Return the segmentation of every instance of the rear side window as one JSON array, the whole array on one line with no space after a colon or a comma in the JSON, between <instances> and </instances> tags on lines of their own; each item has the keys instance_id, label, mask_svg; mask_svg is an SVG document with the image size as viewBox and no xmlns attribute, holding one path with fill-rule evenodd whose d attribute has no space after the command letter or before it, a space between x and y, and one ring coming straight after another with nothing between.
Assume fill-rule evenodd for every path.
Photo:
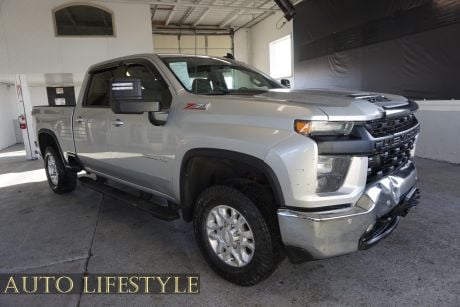
<instances>
[{"instance_id":1,"label":"rear side window","mask_svg":"<svg viewBox=\"0 0 460 307\"><path fill-rule=\"evenodd\" d=\"M117 68L112 68L91 73L90 82L84 106L93 107L109 107L110 103L110 80L116 76Z\"/></svg>"}]
</instances>

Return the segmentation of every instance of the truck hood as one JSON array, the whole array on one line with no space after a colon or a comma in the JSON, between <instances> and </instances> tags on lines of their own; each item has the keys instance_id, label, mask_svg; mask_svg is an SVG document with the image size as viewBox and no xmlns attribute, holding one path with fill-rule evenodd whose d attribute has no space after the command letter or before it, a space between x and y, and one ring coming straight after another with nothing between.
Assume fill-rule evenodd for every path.
<instances>
[{"instance_id":1,"label":"truck hood","mask_svg":"<svg viewBox=\"0 0 460 307\"><path fill-rule=\"evenodd\" d=\"M409 104L408 100L404 97L396 95L368 92L346 91L336 91L317 89L305 90L275 89L253 96L257 99L287 104L297 104L314 106L318 108L326 114L330 120L348 120L359 121L380 118L387 109L398 108L402 108Z\"/></svg>"}]
</instances>

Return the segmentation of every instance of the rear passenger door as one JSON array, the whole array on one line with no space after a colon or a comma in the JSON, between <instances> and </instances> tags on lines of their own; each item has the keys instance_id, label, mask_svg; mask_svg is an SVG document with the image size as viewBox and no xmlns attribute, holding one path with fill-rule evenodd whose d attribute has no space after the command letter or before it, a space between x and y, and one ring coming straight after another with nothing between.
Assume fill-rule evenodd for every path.
<instances>
[{"instance_id":1,"label":"rear passenger door","mask_svg":"<svg viewBox=\"0 0 460 307\"><path fill-rule=\"evenodd\" d=\"M90 72L88 78L85 92L81 101L77 105L73 119L74 135L76 150L79 158L88 169L109 174L110 170L108 161L111 157L108 147L108 140L111 123L110 122L112 112L110 108L110 81L120 73L120 65L112 65L98 68Z\"/></svg>"}]
</instances>

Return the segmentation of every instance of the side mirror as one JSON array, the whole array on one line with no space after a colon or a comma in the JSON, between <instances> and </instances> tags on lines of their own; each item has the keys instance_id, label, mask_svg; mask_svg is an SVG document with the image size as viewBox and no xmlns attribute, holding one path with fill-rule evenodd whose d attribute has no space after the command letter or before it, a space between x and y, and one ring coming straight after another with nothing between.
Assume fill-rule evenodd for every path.
<instances>
[{"instance_id":1,"label":"side mirror","mask_svg":"<svg viewBox=\"0 0 460 307\"><path fill-rule=\"evenodd\" d=\"M145 112L156 112L160 111L160 102L155 102L143 101L142 92L141 80L137 78L128 77L124 78L115 78L111 80L110 104L111 108L115 114L141 114Z\"/></svg>"},{"instance_id":2,"label":"side mirror","mask_svg":"<svg viewBox=\"0 0 460 307\"><path fill-rule=\"evenodd\" d=\"M288 88L292 87L290 85L290 81L287 79L281 79L280 83L286 87Z\"/></svg>"}]
</instances>

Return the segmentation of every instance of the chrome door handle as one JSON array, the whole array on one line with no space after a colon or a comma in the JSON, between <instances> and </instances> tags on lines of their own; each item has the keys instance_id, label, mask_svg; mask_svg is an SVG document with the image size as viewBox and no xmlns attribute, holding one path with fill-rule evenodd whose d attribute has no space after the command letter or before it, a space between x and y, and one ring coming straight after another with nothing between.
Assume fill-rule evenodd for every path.
<instances>
[{"instance_id":1,"label":"chrome door handle","mask_svg":"<svg viewBox=\"0 0 460 307\"><path fill-rule=\"evenodd\" d=\"M85 121L84 120L80 115L78 118L77 116L76 122L80 124L81 124Z\"/></svg>"},{"instance_id":2,"label":"chrome door handle","mask_svg":"<svg viewBox=\"0 0 460 307\"><path fill-rule=\"evenodd\" d=\"M120 126L124 125L124 122L119 119L115 119L117 120L112 121L112 125L116 127L120 127Z\"/></svg>"}]
</instances>

